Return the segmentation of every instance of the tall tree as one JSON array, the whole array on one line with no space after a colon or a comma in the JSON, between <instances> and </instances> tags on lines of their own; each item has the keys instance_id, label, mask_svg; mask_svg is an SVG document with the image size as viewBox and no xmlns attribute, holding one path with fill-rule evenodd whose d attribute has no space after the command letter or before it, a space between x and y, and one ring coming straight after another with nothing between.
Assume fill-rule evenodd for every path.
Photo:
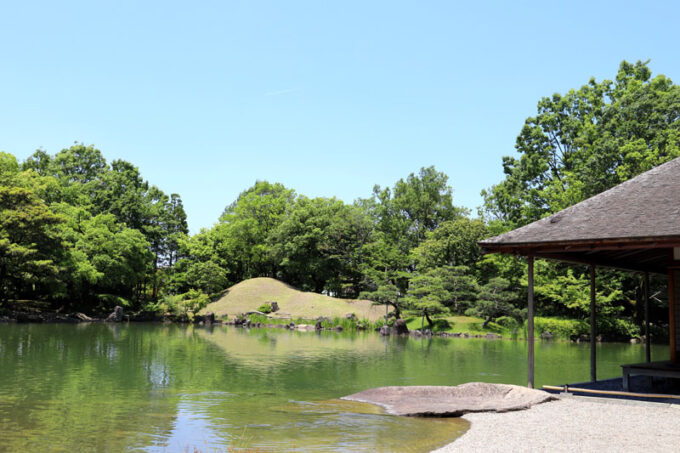
<instances>
[{"instance_id":1,"label":"tall tree","mask_svg":"<svg viewBox=\"0 0 680 453\"><path fill-rule=\"evenodd\" d=\"M58 273L56 258L61 252L61 239L55 226L64 221L61 217L51 212L44 202L37 197L34 191L28 188L2 184L0 188L0 300L6 300L11 297L49 293L49 288L55 286Z\"/></svg>"},{"instance_id":2,"label":"tall tree","mask_svg":"<svg viewBox=\"0 0 680 453\"><path fill-rule=\"evenodd\" d=\"M378 228L394 240L407 239L405 247L409 249L415 246L425 238L426 232L435 230L442 222L453 220L465 212L463 209L455 207L452 202L452 190L448 183L448 177L443 173L437 171L433 166L420 169L418 174L411 173L406 179L399 179L392 189L375 186L374 191L374 198L377 202L376 209L379 220Z\"/></svg>"},{"instance_id":3,"label":"tall tree","mask_svg":"<svg viewBox=\"0 0 680 453\"><path fill-rule=\"evenodd\" d=\"M527 119L515 145L519 157L503 157L504 180L483 193L485 200L485 212L491 218L500 218L514 226L523 225L590 197L655 166L680 156L680 88L663 75L652 78L646 62L630 63L623 61L615 79L598 82L593 79L579 89L541 99L536 116Z\"/></svg>"},{"instance_id":4,"label":"tall tree","mask_svg":"<svg viewBox=\"0 0 680 453\"><path fill-rule=\"evenodd\" d=\"M270 236L283 220L286 212L290 210L296 198L295 192L279 183L270 183L266 181L257 181L254 186L241 193L235 202L226 208L220 219L221 227L215 230L227 239L225 244L230 250L226 251L232 261L231 267L236 273L233 279L237 280L260 276L275 276L278 266L270 253L268 241Z\"/></svg>"},{"instance_id":5,"label":"tall tree","mask_svg":"<svg viewBox=\"0 0 680 453\"><path fill-rule=\"evenodd\" d=\"M487 228L481 220L473 220L466 217L462 217L452 221L446 221L433 231L427 233L424 241L411 252L418 267L429 268L443 266L466 266L470 268L475 268L481 256L481 251L477 243L488 235Z\"/></svg>"},{"instance_id":6,"label":"tall tree","mask_svg":"<svg viewBox=\"0 0 680 453\"><path fill-rule=\"evenodd\" d=\"M67 149L61 151L53 158L53 171L67 182L87 183L93 181L101 176L109 168L100 150L96 149L93 145L87 146L83 144L77 144ZM37 162L37 168L42 168L45 164L42 163L47 160L45 155L41 151L37 151L28 162Z\"/></svg>"},{"instance_id":7,"label":"tall tree","mask_svg":"<svg viewBox=\"0 0 680 453\"><path fill-rule=\"evenodd\" d=\"M329 290L337 293L351 287L353 295L358 295L359 290L358 285L361 280L361 248L368 240L372 226L370 219L364 216L359 208L344 203L334 198L313 198L299 197L294 206L270 238L270 245L284 281L302 288L318 292Z\"/></svg>"}]
</instances>

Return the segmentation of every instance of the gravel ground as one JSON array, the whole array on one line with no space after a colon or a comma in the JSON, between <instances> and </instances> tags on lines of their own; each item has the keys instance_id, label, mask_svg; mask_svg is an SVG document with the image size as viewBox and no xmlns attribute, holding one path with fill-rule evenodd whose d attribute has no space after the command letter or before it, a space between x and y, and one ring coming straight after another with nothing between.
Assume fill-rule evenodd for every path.
<instances>
[{"instance_id":1,"label":"gravel ground","mask_svg":"<svg viewBox=\"0 0 680 453\"><path fill-rule=\"evenodd\" d=\"M622 451L667 452L680 451L680 405L580 397L571 397L537 405L527 410L503 413L474 413L463 416L472 423L470 429L456 441L436 451L440 453L449 452L533 452L539 451L562 452L618 452Z\"/></svg>"}]
</instances>

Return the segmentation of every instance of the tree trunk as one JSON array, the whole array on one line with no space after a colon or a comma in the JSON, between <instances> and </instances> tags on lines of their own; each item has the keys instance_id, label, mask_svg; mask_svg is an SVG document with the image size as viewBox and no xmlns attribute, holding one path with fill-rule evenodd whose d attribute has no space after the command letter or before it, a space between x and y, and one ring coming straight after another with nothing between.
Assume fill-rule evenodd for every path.
<instances>
[{"instance_id":1,"label":"tree trunk","mask_svg":"<svg viewBox=\"0 0 680 453\"><path fill-rule=\"evenodd\" d=\"M399 307L395 304L393 303L388 304L390 305L394 308L395 318L396 319L400 319L401 317L401 313Z\"/></svg>"},{"instance_id":2,"label":"tree trunk","mask_svg":"<svg viewBox=\"0 0 680 453\"><path fill-rule=\"evenodd\" d=\"M432 330L434 329L434 323L432 319L430 317L426 309L424 312L424 315L428 323L429 329Z\"/></svg>"}]
</instances>

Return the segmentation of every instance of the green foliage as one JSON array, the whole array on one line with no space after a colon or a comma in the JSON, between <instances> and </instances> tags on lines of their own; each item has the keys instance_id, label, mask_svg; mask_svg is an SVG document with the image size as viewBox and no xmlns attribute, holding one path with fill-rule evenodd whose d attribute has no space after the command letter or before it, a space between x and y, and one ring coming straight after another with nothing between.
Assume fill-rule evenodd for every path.
<instances>
[{"instance_id":1,"label":"green foliage","mask_svg":"<svg viewBox=\"0 0 680 453\"><path fill-rule=\"evenodd\" d=\"M106 310L114 308L116 306L126 307L130 307L131 305L130 301L122 297L112 294L98 294L97 297L100 301L100 305L101 309Z\"/></svg>"},{"instance_id":2,"label":"green foliage","mask_svg":"<svg viewBox=\"0 0 680 453\"><path fill-rule=\"evenodd\" d=\"M520 325L519 321L515 318L510 316L501 316L495 319L495 323L505 329L513 329L519 327Z\"/></svg>"},{"instance_id":3,"label":"green foliage","mask_svg":"<svg viewBox=\"0 0 680 453\"><path fill-rule=\"evenodd\" d=\"M62 241L57 227L64 219L50 211L44 202L29 188L7 185L0 185L0 302L9 298L18 298L22 296L46 293L58 286L57 278L59 270L56 262L62 251ZM15 172L16 168L12 165L7 165L8 171Z\"/></svg>"},{"instance_id":4,"label":"green foliage","mask_svg":"<svg viewBox=\"0 0 680 453\"><path fill-rule=\"evenodd\" d=\"M397 241L406 240L408 249L418 245L425 237L426 232L435 230L443 222L453 220L466 212L462 209L455 207L452 202L452 189L447 183L449 178L443 173L439 172L434 167L422 168L418 174L411 173L406 180L401 179L397 181L392 190L388 188L382 189L377 185L374 189L374 199L378 203L376 207L380 221L377 228Z\"/></svg>"},{"instance_id":5,"label":"green foliage","mask_svg":"<svg viewBox=\"0 0 680 453\"><path fill-rule=\"evenodd\" d=\"M4 152L0 152L0 175L3 175L3 179L7 178L11 175L13 175L19 172L19 165L17 160L15 156L11 154Z\"/></svg>"},{"instance_id":6,"label":"green foliage","mask_svg":"<svg viewBox=\"0 0 680 453\"><path fill-rule=\"evenodd\" d=\"M631 338L639 338L642 332L640 326L636 325L629 319L606 317L601 317L597 323L597 329L598 335L602 335L605 339L612 340L626 341Z\"/></svg>"},{"instance_id":7,"label":"green foliage","mask_svg":"<svg viewBox=\"0 0 680 453\"><path fill-rule=\"evenodd\" d=\"M277 264L272 255L268 243L270 236L283 220L284 216L291 208L296 198L295 192L278 183L272 184L266 181L257 181L254 186L241 193L235 202L225 208L224 212L220 218L220 224L212 230L220 237L220 246L217 252L221 259L227 261L231 281L238 281L259 276L274 276L277 271Z\"/></svg>"},{"instance_id":8,"label":"green foliage","mask_svg":"<svg viewBox=\"0 0 680 453\"><path fill-rule=\"evenodd\" d=\"M375 305L382 305L391 306L394 310L394 316L398 319L400 315L403 305L399 300L400 298L400 293L397 287L388 280L386 280L378 283L373 291L362 291L359 296L361 299L365 299L373 301Z\"/></svg>"},{"instance_id":9,"label":"green foliage","mask_svg":"<svg viewBox=\"0 0 680 453\"><path fill-rule=\"evenodd\" d=\"M278 265L280 275L283 280L303 290L311 290L319 293L326 290L336 294L343 294L347 288L353 295L358 295L358 285L362 278L360 270L361 248L369 238L372 226L370 221L358 207L346 205L338 199L300 197L270 238L272 253Z\"/></svg>"},{"instance_id":10,"label":"green foliage","mask_svg":"<svg viewBox=\"0 0 680 453\"><path fill-rule=\"evenodd\" d=\"M158 304L153 307L156 311L165 314L174 316L178 318L185 318L190 321L193 320L194 316L210 302L209 296L200 291L193 289L183 294L177 295L165 295Z\"/></svg>"},{"instance_id":11,"label":"green foliage","mask_svg":"<svg viewBox=\"0 0 680 453\"><path fill-rule=\"evenodd\" d=\"M434 230L426 232L424 241L411 252L417 267L422 268L428 268L444 266L464 266L475 269L482 254L477 243L489 235L487 229L482 221L465 217L461 217L453 221L445 221Z\"/></svg>"},{"instance_id":12,"label":"green foliage","mask_svg":"<svg viewBox=\"0 0 680 453\"><path fill-rule=\"evenodd\" d=\"M522 315L522 311L509 303L517 297L510 289L508 281L500 277L496 277L491 279L488 283L480 288L478 299L475 305L466 311L466 315L471 316L478 316L486 318L483 327L487 327L488 323L501 316L511 316L519 319Z\"/></svg>"},{"instance_id":13,"label":"green foliage","mask_svg":"<svg viewBox=\"0 0 680 453\"><path fill-rule=\"evenodd\" d=\"M0 154L0 190L4 202L0 233L0 261L5 260L6 276L0 276L2 289L0 297L49 298L60 304L75 305L80 309L91 310L120 298L131 302L133 309L144 300L157 298L165 272L159 266L173 263L177 258L179 237L186 232L186 216L176 193L169 197L142 179L137 168L124 161L114 161L110 166L95 146L77 144L52 156L39 149L19 166L14 156L4 153ZM109 294L103 301L98 294Z\"/></svg>"},{"instance_id":14,"label":"green foliage","mask_svg":"<svg viewBox=\"0 0 680 453\"><path fill-rule=\"evenodd\" d=\"M639 62L633 64L623 61L615 80L605 80L599 83L592 79L585 85L564 95L558 94L540 99L537 116L528 118L516 142L516 151L520 154L519 158L503 157L503 166L506 177L503 181L484 192L486 214L492 218L499 218L514 226L519 226L560 210L605 190L655 166L680 156L680 124L676 119L680 104L680 88L663 75L652 78L647 63Z\"/></svg>"},{"instance_id":15,"label":"green foliage","mask_svg":"<svg viewBox=\"0 0 680 453\"><path fill-rule=\"evenodd\" d=\"M422 274L415 275L411 280L409 290L405 299L410 309L418 311L426 318L430 329L434 329L434 322L431 318L432 315L448 313L449 311L445 304L450 298L450 294L447 288L446 282L442 274L435 269Z\"/></svg>"},{"instance_id":16,"label":"green foliage","mask_svg":"<svg viewBox=\"0 0 680 453\"><path fill-rule=\"evenodd\" d=\"M560 315L566 315L577 318L584 318L589 316L590 310L590 280L588 272L585 267L580 268L572 266L557 266L553 263L543 262L536 262L536 272L535 293L539 299L544 312ZM601 269L596 273L596 295L598 316L614 317L622 314L623 308L619 303L623 298L623 283L621 274Z\"/></svg>"},{"instance_id":17,"label":"green foliage","mask_svg":"<svg viewBox=\"0 0 680 453\"><path fill-rule=\"evenodd\" d=\"M564 340L569 340L572 336L576 336L589 333L589 325L586 321L566 318L557 318L536 316L534 319L534 327L535 335L538 336L545 332L549 332L557 338Z\"/></svg>"},{"instance_id":18,"label":"green foliage","mask_svg":"<svg viewBox=\"0 0 680 453\"><path fill-rule=\"evenodd\" d=\"M227 273L223 268L213 261L208 261L204 262L198 262L190 263L186 271L186 279L190 288L197 289L209 294L215 293L225 288L228 284Z\"/></svg>"},{"instance_id":19,"label":"green foliage","mask_svg":"<svg viewBox=\"0 0 680 453\"><path fill-rule=\"evenodd\" d=\"M247 316L247 319L251 321L250 322L254 324L258 323L265 324L265 325L271 322L271 320L265 316L257 314L251 314Z\"/></svg>"}]
</instances>

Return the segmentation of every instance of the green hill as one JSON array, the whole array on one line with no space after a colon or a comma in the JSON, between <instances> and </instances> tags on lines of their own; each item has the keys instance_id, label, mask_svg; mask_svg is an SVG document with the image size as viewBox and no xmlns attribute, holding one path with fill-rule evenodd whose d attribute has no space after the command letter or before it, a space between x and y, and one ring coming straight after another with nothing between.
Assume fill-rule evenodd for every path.
<instances>
[{"instance_id":1,"label":"green hill","mask_svg":"<svg viewBox=\"0 0 680 453\"><path fill-rule=\"evenodd\" d=\"M375 321L384 317L384 306L373 306L371 301L342 299L327 296L315 293L300 291L284 283L272 278L261 277L246 280L235 285L228 289L223 297L207 306L201 312L214 312L216 317L227 315L231 318L239 314L256 310L265 303L275 301L279 306L279 311L271 314L273 318L292 318L315 319L321 316L332 318L354 313L359 319L367 319Z\"/></svg>"}]
</instances>

